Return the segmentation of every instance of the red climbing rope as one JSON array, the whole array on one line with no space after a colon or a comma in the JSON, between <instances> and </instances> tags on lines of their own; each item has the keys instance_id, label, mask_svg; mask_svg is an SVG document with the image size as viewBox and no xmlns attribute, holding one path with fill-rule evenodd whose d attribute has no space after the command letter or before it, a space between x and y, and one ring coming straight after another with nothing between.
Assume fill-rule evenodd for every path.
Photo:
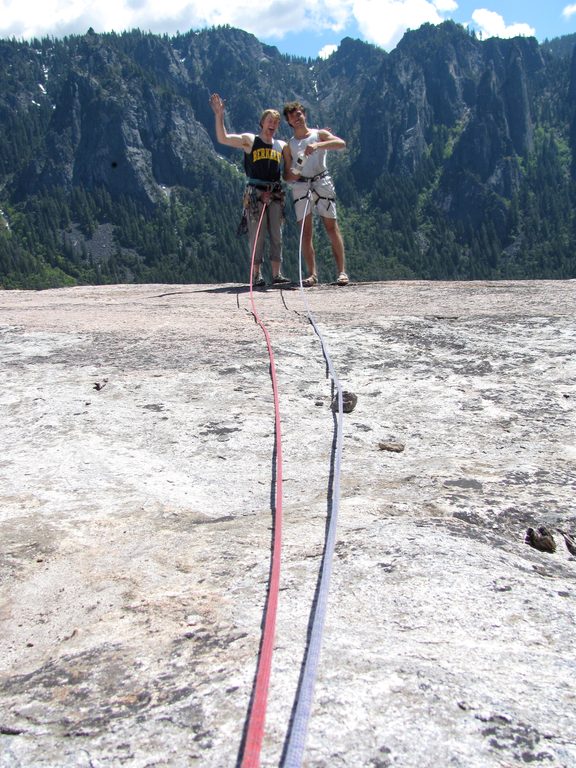
<instances>
[{"instance_id":1,"label":"red climbing rope","mask_svg":"<svg viewBox=\"0 0 576 768\"><path fill-rule=\"evenodd\" d=\"M275 632L279 590L282 528L282 460L281 427L278 388L273 349L268 331L257 312L252 284L252 279L256 246L267 205L264 203L260 217L252 251L250 270L250 298L253 316L265 335L269 355L275 414L276 462L276 495L274 515L274 531L269 586L261 644L251 705L244 743L241 768L258 768L260 764L260 756L264 732Z\"/></svg>"}]
</instances>

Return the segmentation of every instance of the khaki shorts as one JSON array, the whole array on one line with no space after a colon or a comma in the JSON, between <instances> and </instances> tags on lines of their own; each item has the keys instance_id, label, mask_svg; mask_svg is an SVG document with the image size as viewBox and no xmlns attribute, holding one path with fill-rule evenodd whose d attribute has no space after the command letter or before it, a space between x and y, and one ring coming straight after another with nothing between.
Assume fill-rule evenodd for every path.
<instances>
[{"instance_id":1,"label":"khaki shorts","mask_svg":"<svg viewBox=\"0 0 576 768\"><path fill-rule=\"evenodd\" d=\"M337 217L334 186L329 173L314 179L295 182L292 185L292 193L297 221L301 221L306 213L307 216L314 208L322 218L336 219Z\"/></svg>"}]
</instances>

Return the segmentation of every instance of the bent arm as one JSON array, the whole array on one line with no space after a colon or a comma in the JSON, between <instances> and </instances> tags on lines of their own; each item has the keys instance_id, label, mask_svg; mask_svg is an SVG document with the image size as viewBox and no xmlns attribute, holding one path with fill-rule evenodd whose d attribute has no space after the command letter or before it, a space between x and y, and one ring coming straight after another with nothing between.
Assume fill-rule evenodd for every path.
<instances>
[{"instance_id":1,"label":"bent arm","mask_svg":"<svg viewBox=\"0 0 576 768\"><path fill-rule=\"evenodd\" d=\"M283 179L288 182L297 181L300 179L299 175L293 173L291 169L292 167L292 154L290 148L287 143L283 149Z\"/></svg>"},{"instance_id":2,"label":"bent arm","mask_svg":"<svg viewBox=\"0 0 576 768\"><path fill-rule=\"evenodd\" d=\"M218 94L213 94L209 101L212 109L215 115L215 131L218 142L225 145L237 148L242 149L246 152L250 152L254 141L254 134L245 133L241 134L227 133L224 123L224 119L225 103Z\"/></svg>"},{"instance_id":3,"label":"bent arm","mask_svg":"<svg viewBox=\"0 0 576 768\"><path fill-rule=\"evenodd\" d=\"M345 140L333 134L329 131L325 129L321 129L318 133L319 140L317 142L313 142L308 145L306 149L306 154L310 154L320 148L324 150L342 150L346 148L346 144Z\"/></svg>"}]
</instances>

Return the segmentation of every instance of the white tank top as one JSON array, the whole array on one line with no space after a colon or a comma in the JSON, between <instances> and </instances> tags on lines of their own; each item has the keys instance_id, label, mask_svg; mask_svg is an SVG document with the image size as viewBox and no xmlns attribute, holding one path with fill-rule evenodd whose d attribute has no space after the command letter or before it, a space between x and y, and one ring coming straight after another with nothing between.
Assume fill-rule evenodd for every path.
<instances>
[{"instance_id":1,"label":"white tank top","mask_svg":"<svg viewBox=\"0 0 576 768\"><path fill-rule=\"evenodd\" d=\"M310 155L305 157L304 161L301 167L301 176L306 177L313 177L327 170L326 161L326 150L318 149ZM293 137L289 140L289 145L292 157L292 165L295 165L297 156L304 151L307 145L318 141L319 135L318 130L310 129L309 135L304 138L300 139Z\"/></svg>"}]
</instances>

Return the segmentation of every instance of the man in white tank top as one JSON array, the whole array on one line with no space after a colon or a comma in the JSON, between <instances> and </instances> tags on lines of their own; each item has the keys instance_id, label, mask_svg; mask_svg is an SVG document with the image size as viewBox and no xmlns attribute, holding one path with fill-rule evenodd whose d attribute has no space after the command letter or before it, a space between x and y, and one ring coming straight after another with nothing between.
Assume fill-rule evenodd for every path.
<instances>
[{"instance_id":1,"label":"man in white tank top","mask_svg":"<svg viewBox=\"0 0 576 768\"><path fill-rule=\"evenodd\" d=\"M302 222L302 249L309 276L302 282L306 288L318 284L315 252L313 241L312 215L314 208L321 217L330 241L338 272L337 285L347 285L349 280L346 270L344 246L337 219L334 185L326 167L326 151L346 149L346 142L325 129L311 129L306 125L306 109L298 102L289 102L284 107L284 116L292 128L293 135L285 152L284 179L291 183L297 222Z\"/></svg>"}]
</instances>

